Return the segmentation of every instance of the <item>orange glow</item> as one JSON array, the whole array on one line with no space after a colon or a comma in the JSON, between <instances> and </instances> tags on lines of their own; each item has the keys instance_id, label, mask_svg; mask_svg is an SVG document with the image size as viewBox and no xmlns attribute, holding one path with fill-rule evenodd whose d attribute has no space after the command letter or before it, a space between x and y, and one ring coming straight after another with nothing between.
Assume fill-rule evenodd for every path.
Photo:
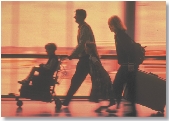
<instances>
[{"instance_id":1,"label":"orange glow","mask_svg":"<svg viewBox=\"0 0 169 121\"><path fill-rule=\"evenodd\" d=\"M23 2L2 2L2 46L7 46L30 47L42 47L48 42L54 42L58 44L58 46L67 47L71 46L72 47L76 46L77 23L76 24L74 18L74 13L76 9L81 8L85 9L87 12L87 16L86 20L91 26L94 32L96 39L98 43L102 43L105 41L112 41L113 36L108 27L107 22L108 19L111 15L116 14L122 17L122 9L118 9L123 6L123 2L27 2L21 1ZM11 36L13 35L18 35L18 37ZM19 28L16 30L11 28Z\"/></svg>"},{"instance_id":2,"label":"orange glow","mask_svg":"<svg viewBox=\"0 0 169 121\"><path fill-rule=\"evenodd\" d=\"M115 54L114 38L114 34L110 32L107 22L108 18L113 15L117 15L124 20L124 1L119 1L115 2L113 1L109 1L105 2L101 1L94 2L90 1L71 1L67 2L65 1L59 2L55 1L49 2L42 1L40 2L36 1L30 2L23 1L17 2L3 1L1 2L2 8L1 18L2 23L1 27L2 41L1 45L2 49L2 53L20 53L29 54L27 53L40 54L45 53L44 46L47 42L52 42L56 43L60 47L65 47L63 50L62 48L57 49L57 54L70 54L72 50L77 44L76 35L77 37L77 28L78 26L74 19L74 13L76 9L81 8L85 9L87 11L87 15L86 22L90 24L93 30L100 55L111 54ZM145 1L140 2L136 2L136 9L135 40L143 45L148 46L147 49L146 55L166 55L166 1L158 2L151 1L147 2ZM17 81L23 79L30 70L32 66L39 63L38 59L29 60L25 62L23 59L17 61L13 60L7 60L2 61L2 94L6 94L10 92L18 92L18 88L21 86L17 84ZM104 60L106 70L110 72L113 80L118 67L116 60ZM90 90L90 78L83 85L84 87L78 91L76 95L87 95ZM72 61L68 67L68 69L72 69L68 79L69 80L75 70L76 61ZM69 85L66 86L64 85L57 89L59 91L59 94L64 94ZM82 91L87 87L88 89L87 93ZM165 67L161 71L165 73ZM70 50L66 47L73 47ZM5 77L5 75L10 75L10 77ZM18 71L12 71L16 69L17 67ZM161 75L165 77L166 73ZM152 64L152 61L147 62ZM166 64L166 61L161 62ZM68 81L64 83L71 82ZM112 66L108 66L111 64Z\"/></svg>"},{"instance_id":3,"label":"orange glow","mask_svg":"<svg viewBox=\"0 0 169 121\"><path fill-rule=\"evenodd\" d=\"M20 1L16 2L6 1L1 1L1 54L46 54L44 47L46 43L52 42L57 44L58 48L56 52L57 55L69 55L77 44L77 33L78 25L73 18L74 16L75 10L81 8L87 10L87 16L86 21L91 27L94 33L98 49L99 55L116 55L114 37L114 33L110 32L107 21L110 16L117 15L124 21L125 12L124 1L49 1ZM166 1L136 1L135 12L135 36L134 40L140 43L144 46L147 46L146 51L146 56L166 56ZM33 66L39 65L41 63L46 63L47 60L43 58L1 58L1 95L7 95L10 93L14 93L19 95L19 90L21 85L17 82L25 78ZM64 117L68 114L63 112L59 113L53 113L54 105L46 104L46 105L41 102L30 101L25 103L22 115L27 117L34 116L43 116L41 115L37 115L47 111L47 113L56 117ZM68 71L66 76L59 75L59 79L60 85L56 85L55 91L58 96L65 96L70 86L71 80L76 68L77 58L72 60L65 60L62 66ZM74 103L71 105L72 117L89 116L98 118L101 113L97 114L89 111L95 109L95 103L71 101ZM139 68L147 72L151 72L158 75L159 77L166 78L166 60L155 60L147 59ZM105 69L109 74L113 82L119 66L116 59L101 59L102 63ZM14 101L2 101L2 116L19 116L18 110ZM74 96L89 96L91 89L91 77L88 75ZM139 116L147 116L152 110L144 106L136 106L139 112ZM119 111L120 115L124 109L122 106ZM31 109L35 107L35 111ZM15 108L17 112L14 112ZM165 116L166 118L166 111Z\"/></svg>"}]
</instances>

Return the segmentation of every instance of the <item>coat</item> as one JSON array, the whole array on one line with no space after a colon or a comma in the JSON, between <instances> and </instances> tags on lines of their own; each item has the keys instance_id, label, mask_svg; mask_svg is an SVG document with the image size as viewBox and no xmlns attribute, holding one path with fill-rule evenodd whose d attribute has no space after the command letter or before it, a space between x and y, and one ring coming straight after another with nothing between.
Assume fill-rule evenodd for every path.
<instances>
[{"instance_id":1,"label":"coat","mask_svg":"<svg viewBox=\"0 0 169 121\"><path fill-rule=\"evenodd\" d=\"M89 57L90 73L92 80L92 87L90 95L89 101L96 102L98 102L99 99L109 99L111 95L112 85L111 79L108 73L104 68L101 63L101 62L97 56L92 55Z\"/></svg>"}]
</instances>

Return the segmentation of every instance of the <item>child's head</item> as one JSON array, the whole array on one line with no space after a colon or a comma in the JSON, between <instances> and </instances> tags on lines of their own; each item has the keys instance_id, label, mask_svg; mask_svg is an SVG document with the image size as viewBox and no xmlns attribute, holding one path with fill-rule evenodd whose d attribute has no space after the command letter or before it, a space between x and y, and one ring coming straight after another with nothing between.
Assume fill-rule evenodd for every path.
<instances>
[{"instance_id":1,"label":"child's head","mask_svg":"<svg viewBox=\"0 0 169 121\"><path fill-rule=\"evenodd\" d=\"M87 42L85 45L85 50L87 54L91 54L98 55L96 45L94 42Z\"/></svg>"},{"instance_id":2,"label":"child's head","mask_svg":"<svg viewBox=\"0 0 169 121\"><path fill-rule=\"evenodd\" d=\"M49 43L45 45L45 48L48 55L54 54L55 52L56 49L57 51L57 47L55 43Z\"/></svg>"}]
</instances>

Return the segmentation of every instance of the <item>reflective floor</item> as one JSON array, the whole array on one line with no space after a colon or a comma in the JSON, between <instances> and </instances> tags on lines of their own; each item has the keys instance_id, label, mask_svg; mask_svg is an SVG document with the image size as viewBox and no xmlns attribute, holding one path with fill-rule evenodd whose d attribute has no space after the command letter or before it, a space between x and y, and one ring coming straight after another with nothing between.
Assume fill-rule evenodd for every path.
<instances>
[{"instance_id":1,"label":"reflective floor","mask_svg":"<svg viewBox=\"0 0 169 121\"><path fill-rule=\"evenodd\" d=\"M126 115L126 113L130 112L130 106L128 102L124 100L122 102L117 112L106 112L106 109L102 108L104 109L100 113L96 113L95 110L100 107L99 106L98 104L89 102L88 100L83 99L79 100L76 99L72 100L68 108L62 107L60 111L55 110L55 104L54 102L50 103L47 103L39 101L32 101L23 99L23 104L22 108L18 108L18 107L14 98L5 98L2 96L12 93L18 94L21 85L16 82L21 79L25 78L29 71L32 66L33 65L29 64L34 62L28 62L28 66L20 66L20 64L25 64L23 60L21 61L17 61L17 64L14 63L14 61L10 61L10 63L6 62L2 63L2 68L1 97L2 95L1 102L1 116L6 118L7 119L20 119L20 117L28 118L29 119L33 117L40 117L44 120L44 117L57 119L58 120L63 118L65 119L69 119L70 117L81 118L90 118L95 119L99 118L104 117L115 120L115 119L119 119L123 118L124 119L128 118ZM145 71L147 72L151 72L158 75L159 77L166 78L166 68L165 61L156 61L152 60L154 61L146 61L148 65L141 65L140 69ZM153 119L158 117L158 119L165 119L167 118L166 113L166 106L164 109L164 114L158 114L158 112L147 107L137 104L136 103L137 113L137 117L138 119L143 118ZM57 95L65 95L70 85L70 80L75 70L75 67L69 66L71 67L66 70L68 72L67 73L66 77L60 79L60 85L56 86L55 92L57 92ZM90 92L91 88L91 80L89 76L88 76L84 82L74 96L88 96ZM106 69L109 73L113 82L117 69L111 70L113 66L109 68L108 64L109 65L113 63L107 64L110 61L106 61L105 67ZM108 102L104 101L99 105L104 106L108 104ZM14 66L14 68L11 68L10 65ZM153 63L155 65L153 65L149 63ZM70 71L70 68L74 68L72 69ZM11 76L6 76L6 75L10 75ZM72 64L73 66L76 64Z\"/></svg>"},{"instance_id":2,"label":"reflective floor","mask_svg":"<svg viewBox=\"0 0 169 121\"><path fill-rule=\"evenodd\" d=\"M126 114L126 113L130 112L130 106L128 101L123 100L121 104L120 103L120 108L115 112L106 112L106 110L107 109L103 108L100 113L96 113L95 111L98 107L102 106L103 107L107 105L109 103L106 101L102 101L98 104L99 103L94 103L87 101L89 100L81 99L73 99L70 104L69 107L62 107L60 111L56 110L54 102L48 103L39 101L35 101L27 100L23 99L23 104L21 108L19 108L16 104L16 100L15 102L14 98L2 98L1 101L1 108L2 108L1 112L1 116L4 117L12 118L25 117L29 118L32 117L52 117L57 118L55 117L62 118L72 117L81 118L90 118L105 117L109 117L118 119L118 117L127 117ZM137 104L136 103L137 113L137 118L146 117L157 117L161 119L166 119L166 106L164 109L164 114L159 113L156 111L144 106ZM115 107L111 107L112 109Z\"/></svg>"}]
</instances>

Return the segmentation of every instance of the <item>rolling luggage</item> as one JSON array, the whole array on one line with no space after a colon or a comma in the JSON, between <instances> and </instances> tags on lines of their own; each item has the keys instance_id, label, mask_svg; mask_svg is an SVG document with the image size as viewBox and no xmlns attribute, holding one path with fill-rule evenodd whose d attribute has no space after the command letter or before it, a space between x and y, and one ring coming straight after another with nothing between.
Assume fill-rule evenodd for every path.
<instances>
[{"instance_id":1,"label":"rolling luggage","mask_svg":"<svg viewBox=\"0 0 169 121\"><path fill-rule=\"evenodd\" d=\"M136 103L147 107L157 111L164 112L164 108L166 104L166 80L162 78L161 78L154 74L150 72L150 73L145 72L140 70L139 69L136 78ZM127 89L127 85L126 88L124 90L124 99L129 100Z\"/></svg>"}]
</instances>

